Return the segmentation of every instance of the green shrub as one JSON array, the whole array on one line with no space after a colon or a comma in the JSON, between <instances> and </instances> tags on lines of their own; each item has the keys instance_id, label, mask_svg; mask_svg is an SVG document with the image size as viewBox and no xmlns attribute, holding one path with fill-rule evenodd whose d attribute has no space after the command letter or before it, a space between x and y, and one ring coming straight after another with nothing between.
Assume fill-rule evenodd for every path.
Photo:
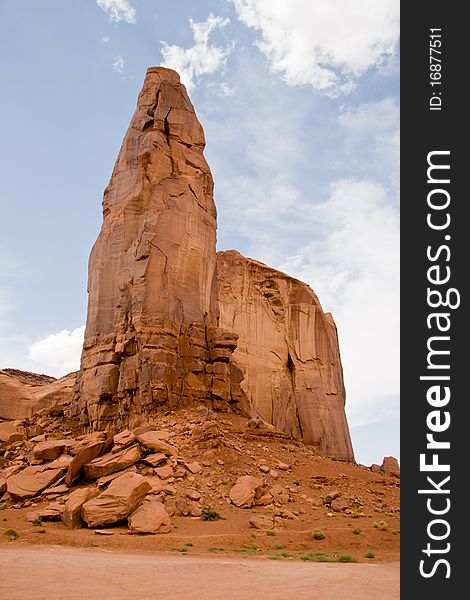
<instances>
[{"instance_id":1,"label":"green shrub","mask_svg":"<svg viewBox=\"0 0 470 600\"><path fill-rule=\"evenodd\" d=\"M37 518L32 521L32 525L36 527L40 527L42 526L42 522L40 518Z\"/></svg>"},{"instance_id":2,"label":"green shrub","mask_svg":"<svg viewBox=\"0 0 470 600\"><path fill-rule=\"evenodd\" d=\"M386 521L381 521L377 522L374 522L374 527L381 531L387 531L388 529L388 525Z\"/></svg>"},{"instance_id":3,"label":"green shrub","mask_svg":"<svg viewBox=\"0 0 470 600\"><path fill-rule=\"evenodd\" d=\"M338 562L343 563L353 563L357 562L356 559L355 559L349 555L341 555L338 560Z\"/></svg>"},{"instance_id":4,"label":"green shrub","mask_svg":"<svg viewBox=\"0 0 470 600\"><path fill-rule=\"evenodd\" d=\"M371 551L369 551L364 555L365 557L366 558L371 559L375 558L375 553Z\"/></svg>"},{"instance_id":5,"label":"green shrub","mask_svg":"<svg viewBox=\"0 0 470 600\"><path fill-rule=\"evenodd\" d=\"M5 535L9 537L11 540L15 539L15 540L19 538L20 536L20 534L14 529L13 529L10 528L5 531Z\"/></svg>"},{"instance_id":6,"label":"green shrub","mask_svg":"<svg viewBox=\"0 0 470 600\"><path fill-rule=\"evenodd\" d=\"M321 540L325 539L325 533L321 530L314 530L312 533L312 538L315 540Z\"/></svg>"},{"instance_id":7,"label":"green shrub","mask_svg":"<svg viewBox=\"0 0 470 600\"><path fill-rule=\"evenodd\" d=\"M215 510L210 507L205 507L202 512L201 517L202 521L212 521L221 520L222 516Z\"/></svg>"},{"instance_id":8,"label":"green shrub","mask_svg":"<svg viewBox=\"0 0 470 600\"><path fill-rule=\"evenodd\" d=\"M275 531L272 529L270 529L266 531L266 535L269 536L275 536Z\"/></svg>"},{"instance_id":9,"label":"green shrub","mask_svg":"<svg viewBox=\"0 0 470 600\"><path fill-rule=\"evenodd\" d=\"M360 528L357 528L353 529L353 534L358 535L362 534L361 533L361 529Z\"/></svg>"}]
</instances>

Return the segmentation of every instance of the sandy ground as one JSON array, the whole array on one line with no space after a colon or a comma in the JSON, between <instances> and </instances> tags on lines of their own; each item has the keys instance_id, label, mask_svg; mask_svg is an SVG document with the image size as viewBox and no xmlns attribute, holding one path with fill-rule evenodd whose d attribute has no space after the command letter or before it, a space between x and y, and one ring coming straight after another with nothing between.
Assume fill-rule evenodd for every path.
<instances>
[{"instance_id":1,"label":"sandy ground","mask_svg":"<svg viewBox=\"0 0 470 600\"><path fill-rule=\"evenodd\" d=\"M95 549L83 549L52 546L12 546L2 548L0 556L0 597L4 600L95 600L126 600L133 597L142 600L176 599L219 600L226 598L233 600L310 600L317 597L326 600L399 600L399 563L374 565L364 564L332 564L302 563L295 561L271 561L267 559L176 556L145 553L127 553Z\"/></svg>"}]
</instances>

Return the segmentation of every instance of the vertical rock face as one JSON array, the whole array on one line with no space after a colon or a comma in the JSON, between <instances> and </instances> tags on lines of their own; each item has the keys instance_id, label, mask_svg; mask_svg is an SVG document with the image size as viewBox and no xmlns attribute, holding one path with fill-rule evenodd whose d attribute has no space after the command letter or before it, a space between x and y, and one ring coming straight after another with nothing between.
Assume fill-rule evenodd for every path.
<instances>
[{"instance_id":1,"label":"vertical rock face","mask_svg":"<svg viewBox=\"0 0 470 600\"><path fill-rule=\"evenodd\" d=\"M231 361L243 371L244 377L241 386L251 408L264 419L283 431L293 434L327 454L352 460L353 454L344 407L345 395L336 329L331 314L324 313L314 292L305 284L252 259L247 259L235 251L219 252L217 266L220 314L220 325L237 332L239 339Z\"/></svg>"},{"instance_id":2,"label":"vertical rock face","mask_svg":"<svg viewBox=\"0 0 470 600\"><path fill-rule=\"evenodd\" d=\"M213 179L203 155L205 143L203 131L177 72L161 68L150 68L147 73L134 116L125 137L103 200L103 225L89 260L89 304L81 368L79 399L77 410L88 425L96 429L125 424L139 415L152 413L162 404L171 407L208 398L228 401L231 397L227 363L236 343L236 336L216 328L216 211L213 199Z\"/></svg>"},{"instance_id":3,"label":"vertical rock face","mask_svg":"<svg viewBox=\"0 0 470 600\"><path fill-rule=\"evenodd\" d=\"M174 408L207 401L216 408L227 409L232 402L245 413L256 413L283 431L292 433L323 452L350 459L353 455L344 411L344 388L335 326L330 315L325 315L310 287L233 251L216 254L216 213L211 172L203 156L204 134L178 74L165 68L150 68L103 199L103 224L89 260L89 303L84 345L73 410L88 429L112 429L133 425L156 414L162 408Z\"/></svg>"}]
</instances>

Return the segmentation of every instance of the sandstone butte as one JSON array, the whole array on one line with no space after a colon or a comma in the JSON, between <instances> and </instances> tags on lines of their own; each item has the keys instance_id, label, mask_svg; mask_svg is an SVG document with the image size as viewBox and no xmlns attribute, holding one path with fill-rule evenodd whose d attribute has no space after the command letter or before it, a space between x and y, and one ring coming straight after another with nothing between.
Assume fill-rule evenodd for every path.
<instances>
[{"instance_id":1,"label":"sandstone butte","mask_svg":"<svg viewBox=\"0 0 470 600\"><path fill-rule=\"evenodd\" d=\"M203 154L205 135L178 74L170 69L150 67L103 199L103 225L89 258L88 311L81 365L71 411L88 430L118 430L139 425L162 411L202 404L216 410L238 410L304 440L323 454L349 460L354 458L345 412L345 394L336 328L331 314L324 313L314 292L305 284L235 251L216 252L216 213L211 172Z\"/></svg>"}]
</instances>

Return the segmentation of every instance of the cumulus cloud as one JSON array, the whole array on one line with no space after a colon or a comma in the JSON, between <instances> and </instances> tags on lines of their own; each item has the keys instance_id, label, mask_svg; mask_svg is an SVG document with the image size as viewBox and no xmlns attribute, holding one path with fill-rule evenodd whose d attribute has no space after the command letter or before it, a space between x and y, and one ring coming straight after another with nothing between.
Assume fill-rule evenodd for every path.
<instances>
[{"instance_id":1,"label":"cumulus cloud","mask_svg":"<svg viewBox=\"0 0 470 600\"><path fill-rule=\"evenodd\" d=\"M162 66L174 69L179 73L182 81L190 92L196 86L196 80L203 75L211 74L224 67L228 56L233 46L223 47L209 43L209 37L214 30L223 28L230 22L229 18L224 18L210 14L206 21L196 22L190 19L190 25L193 32L194 44L191 48L183 48L177 45L169 45L165 41L161 41L161 53L163 57Z\"/></svg>"},{"instance_id":2,"label":"cumulus cloud","mask_svg":"<svg viewBox=\"0 0 470 600\"><path fill-rule=\"evenodd\" d=\"M108 14L109 21L118 23L123 22L130 24L136 24L136 10L131 5L128 0L96 0L97 5Z\"/></svg>"},{"instance_id":3,"label":"cumulus cloud","mask_svg":"<svg viewBox=\"0 0 470 600\"><path fill-rule=\"evenodd\" d=\"M347 406L352 426L363 425L398 411L399 377L399 219L396 207L381 184L370 180L340 179L331 186L331 193L326 201L313 207L311 217L318 224L317 237L300 248L296 255L289 257L279 268L309 283L318 294L324 308L332 311L338 327L348 397Z\"/></svg>"},{"instance_id":4,"label":"cumulus cloud","mask_svg":"<svg viewBox=\"0 0 470 600\"><path fill-rule=\"evenodd\" d=\"M121 56L117 56L112 66L113 70L117 73L122 74L125 64L125 59Z\"/></svg>"},{"instance_id":5,"label":"cumulus cloud","mask_svg":"<svg viewBox=\"0 0 470 600\"><path fill-rule=\"evenodd\" d=\"M356 80L370 68L383 65L395 54L399 33L399 0L315 0L289 0L233 0L238 18L241 22L259 32L260 38L255 43L267 58L272 72L278 73L288 85L309 85L324 94L333 97L348 93L354 89Z\"/></svg>"},{"instance_id":6,"label":"cumulus cloud","mask_svg":"<svg viewBox=\"0 0 470 600\"><path fill-rule=\"evenodd\" d=\"M52 369L60 375L73 371L78 370L80 366L80 359L84 336L85 327L81 326L71 331L67 330L63 330L55 334L52 334L32 344L29 348L29 358L45 367Z\"/></svg>"}]
</instances>

